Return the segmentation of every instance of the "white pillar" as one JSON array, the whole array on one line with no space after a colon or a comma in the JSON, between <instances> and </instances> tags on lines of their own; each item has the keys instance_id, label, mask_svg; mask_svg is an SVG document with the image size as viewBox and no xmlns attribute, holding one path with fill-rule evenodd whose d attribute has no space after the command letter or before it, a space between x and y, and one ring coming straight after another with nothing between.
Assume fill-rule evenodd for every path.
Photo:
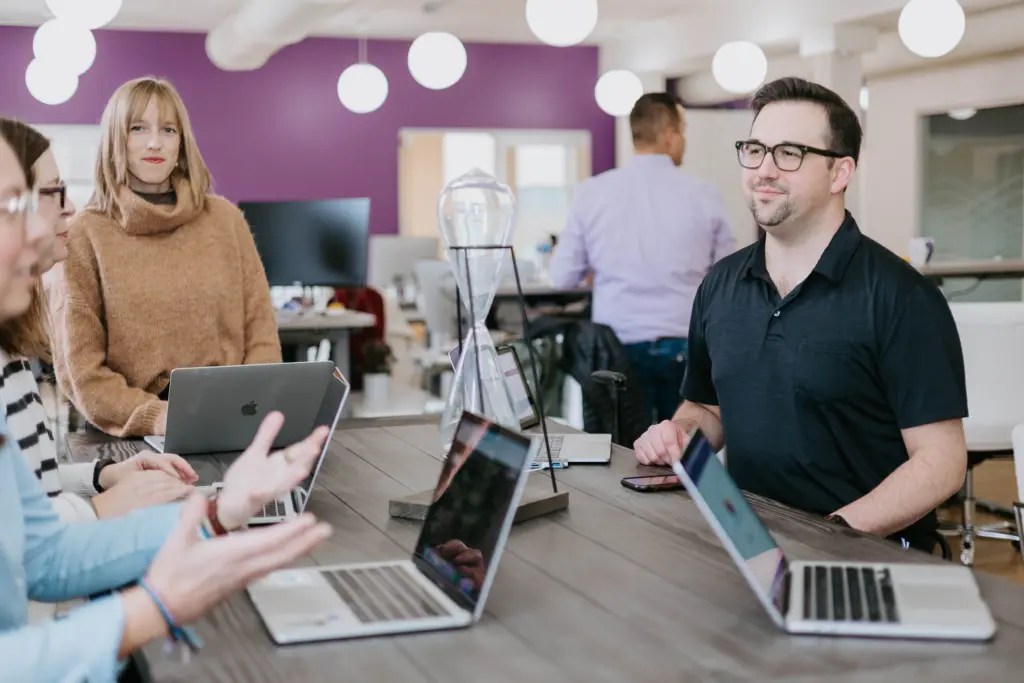
<instances>
[{"instance_id":1,"label":"white pillar","mask_svg":"<svg viewBox=\"0 0 1024 683\"><path fill-rule=\"evenodd\" d=\"M856 26L835 26L805 35L800 41L800 54L810 62L812 80L834 91L859 113L863 124L863 113L860 109L860 92L864 82L862 55L875 49L878 41L878 32L874 29ZM859 188L863 185L864 151L866 146L862 144L861 157L857 172L846 194L846 207L857 217L862 215Z\"/></svg>"},{"instance_id":2,"label":"white pillar","mask_svg":"<svg viewBox=\"0 0 1024 683\"><path fill-rule=\"evenodd\" d=\"M616 167L622 167L634 154L632 136L629 124L628 116L616 117L615 139L616 161ZM643 86L645 93L654 92L664 92L666 88L666 78L664 73L637 73Z\"/></svg>"}]
</instances>

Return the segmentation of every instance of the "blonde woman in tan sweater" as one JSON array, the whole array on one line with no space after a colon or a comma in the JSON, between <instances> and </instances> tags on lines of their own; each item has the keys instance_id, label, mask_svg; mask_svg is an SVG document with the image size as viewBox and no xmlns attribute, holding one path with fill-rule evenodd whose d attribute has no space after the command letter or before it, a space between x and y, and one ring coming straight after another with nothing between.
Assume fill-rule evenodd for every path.
<instances>
[{"instance_id":1,"label":"blonde woman in tan sweater","mask_svg":"<svg viewBox=\"0 0 1024 683\"><path fill-rule=\"evenodd\" d=\"M103 135L97 161L95 192L86 210L72 220L68 242L69 256L50 296L54 320L54 364L59 383L88 421L104 432L121 437L164 433L166 425L166 390L174 368L281 362L281 354L268 283L249 228L239 209L223 198L210 194L211 176L198 150L181 97L167 81L144 77L124 84L111 97L102 118Z\"/></svg>"}]
</instances>

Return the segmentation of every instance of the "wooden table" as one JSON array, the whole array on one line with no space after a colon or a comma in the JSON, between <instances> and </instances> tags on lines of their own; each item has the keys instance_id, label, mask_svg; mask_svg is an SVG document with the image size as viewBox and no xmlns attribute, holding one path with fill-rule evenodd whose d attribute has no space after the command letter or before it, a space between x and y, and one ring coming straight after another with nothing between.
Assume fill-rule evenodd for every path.
<instances>
[{"instance_id":1,"label":"wooden table","mask_svg":"<svg viewBox=\"0 0 1024 683\"><path fill-rule=\"evenodd\" d=\"M621 487L619 478L639 471L630 451L617 447L611 466L577 466L558 473L560 485L570 492L569 510L514 526L482 622L468 630L275 648L244 593L234 596L195 626L207 647L189 666L162 659L159 643L145 649L153 682L192 681L264 683L417 682L579 682L783 681L859 683L997 681L1019 681L1024 669L1024 587L979 572L979 583L1000 626L995 640L985 645L788 636L775 628L689 498L681 492L640 494ZM308 561L321 564L409 557L420 525L388 517L388 498L434 486L440 467L436 421L416 417L340 423L310 502L311 511L334 524L335 533ZM791 558L903 561L942 561L914 551L903 552L890 543L835 526L757 498L754 504ZM110 445L97 449L74 443L72 449L78 459L110 452ZM528 485L544 485L547 473L537 473Z\"/></svg>"},{"instance_id":2,"label":"wooden table","mask_svg":"<svg viewBox=\"0 0 1024 683\"><path fill-rule=\"evenodd\" d=\"M944 278L970 278L982 280L991 279L1015 279L1024 278L1024 259L987 259L978 260L938 261L919 267L919 271L928 278L941 283Z\"/></svg>"},{"instance_id":3,"label":"wooden table","mask_svg":"<svg viewBox=\"0 0 1024 683\"><path fill-rule=\"evenodd\" d=\"M317 342L321 339L328 339L332 347L332 360L346 377L351 377L350 367L349 336L351 331L371 327L376 324L376 316L370 313L348 310L344 310L329 315L315 312L277 312L277 321L278 331L282 344ZM305 351L301 346L297 357L291 360L306 361Z\"/></svg>"}]
</instances>

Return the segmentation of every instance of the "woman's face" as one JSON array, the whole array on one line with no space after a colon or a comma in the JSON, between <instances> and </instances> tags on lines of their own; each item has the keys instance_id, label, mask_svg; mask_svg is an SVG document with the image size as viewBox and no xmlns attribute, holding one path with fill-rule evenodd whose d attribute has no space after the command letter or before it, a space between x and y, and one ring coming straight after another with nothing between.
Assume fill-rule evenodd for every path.
<instances>
[{"instance_id":1,"label":"woman's face","mask_svg":"<svg viewBox=\"0 0 1024 683\"><path fill-rule=\"evenodd\" d=\"M39 191L39 215L46 227L46 233L41 240L39 248L39 260L36 266L36 275L47 272L56 264L65 260L68 255L66 242L68 230L67 219L74 215L76 208L71 199L66 193L66 187L61 180L55 158L51 150L47 150L33 165L33 170L36 180L35 188Z\"/></svg>"},{"instance_id":2,"label":"woman's face","mask_svg":"<svg viewBox=\"0 0 1024 683\"><path fill-rule=\"evenodd\" d=\"M166 192L171 188L170 177L178 162L181 142L179 127L176 119L170 115L169 107L161 107L156 97L151 97L140 119L129 122L128 145L128 160L129 182L131 189L142 192Z\"/></svg>"},{"instance_id":3,"label":"woman's face","mask_svg":"<svg viewBox=\"0 0 1024 683\"><path fill-rule=\"evenodd\" d=\"M34 280L33 271L38 260L38 243L46 231L45 222L32 209L26 180L16 156L6 141L0 140L0 321L12 319L24 313L29 308Z\"/></svg>"}]
</instances>

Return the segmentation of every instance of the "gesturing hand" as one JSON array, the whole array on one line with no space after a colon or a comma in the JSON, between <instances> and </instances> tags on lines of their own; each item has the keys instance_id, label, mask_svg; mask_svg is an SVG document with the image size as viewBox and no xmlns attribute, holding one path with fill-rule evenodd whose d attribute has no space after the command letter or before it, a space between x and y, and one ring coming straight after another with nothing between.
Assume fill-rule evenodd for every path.
<instances>
[{"instance_id":1,"label":"gesturing hand","mask_svg":"<svg viewBox=\"0 0 1024 683\"><path fill-rule=\"evenodd\" d=\"M278 412L271 412L263 421L249 448L233 462L223 477L223 487L219 495L218 508L219 521L228 531L239 528L268 502L288 493L307 476L321 452L329 430L325 427L319 427L305 439L270 456L272 445L284 422L283 416Z\"/></svg>"},{"instance_id":2,"label":"gesturing hand","mask_svg":"<svg viewBox=\"0 0 1024 683\"><path fill-rule=\"evenodd\" d=\"M150 470L158 470L186 484L194 484L198 479L198 475L185 459L173 454L158 454L148 451L142 451L128 459L105 467L100 471L99 484L104 489L110 489L125 478L129 473Z\"/></svg>"},{"instance_id":3,"label":"gesturing hand","mask_svg":"<svg viewBox=\"0 0 1024 683\"><path fill-rule=\"evenodd\" d=\"M308 553L332 533L329 524L318 522L311 514L304 514L287 522L230 535L204 539L199 536L198 530L206 510L206 500L198 494L193 496L183 505L179 522L150 565L146 580L179 625L193 621L235 591L270 572L285 566Z\"/></svg>"},{"instance_id":4,"label":"gesturing hand","mask_svg":"<svg viewBox=\"0 0 1024 683\"><path fill-rule=\"evenodd\" d=\"M666 420L649 428L634 444L635 455L639 463L643 465L669 465L680 460L683 448L687 441L688 436L681 426L674 422Z\"/></svg>"}]
</instances>

